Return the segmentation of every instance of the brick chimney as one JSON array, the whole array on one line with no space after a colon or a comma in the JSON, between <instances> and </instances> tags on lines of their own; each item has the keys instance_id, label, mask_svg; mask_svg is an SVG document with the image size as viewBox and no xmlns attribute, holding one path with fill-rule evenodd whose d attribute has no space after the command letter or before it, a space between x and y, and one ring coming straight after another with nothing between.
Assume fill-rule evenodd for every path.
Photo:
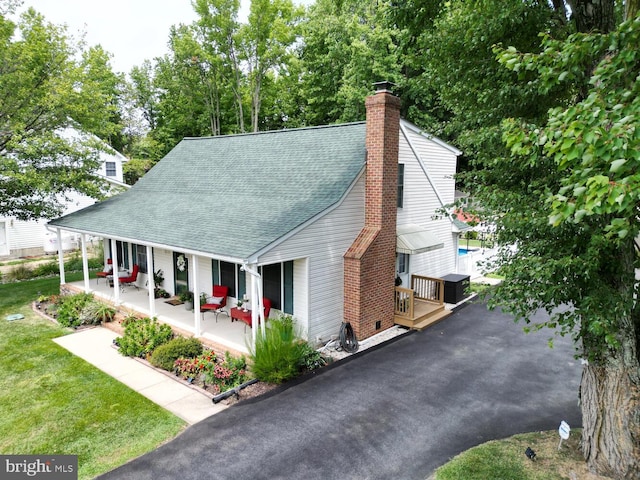
<instances>
[{"instance_id":1,"label":"brick chimney","mask_svg":"<svg viewBox=\"0 0 640 480\"><path fill-rule=\"evenodd\" d=\"M351 324L358 339L363 339L392 326L394 318L394 295L397 205L397 176L400 110L400 100L390 92L388 82L376 83L376 93L366 99L366 169L365 226L345 255L344 292L344 319Z\"/></svg>"}]
</instances>

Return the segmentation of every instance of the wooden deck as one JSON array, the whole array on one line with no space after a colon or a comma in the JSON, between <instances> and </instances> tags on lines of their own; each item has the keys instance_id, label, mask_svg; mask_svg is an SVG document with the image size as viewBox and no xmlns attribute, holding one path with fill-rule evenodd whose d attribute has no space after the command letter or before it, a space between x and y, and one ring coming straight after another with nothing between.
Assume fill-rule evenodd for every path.
<instances>
[{"instance_id":1,"label":"wooden deck","mask_svg":"<svg viewBox=\"0 0 640 480\"><path fill-rule=\"evenodd\" d=\"M416 330L422 330L431 325L436 323L450 315L452 312L443 305L421 300L415 300L413 316L409 318L405 316L396 315L394 318L394 323Z\"/></svg>"},{"instance_id":2,"label":"wooden deck","mask_svg":"<svg viewBox=\"0 0 640 480\"><path fill-rule=\"evenodd\" d=\"M395 292L395 310L394 323L413 329L422 330L450 315L451 311L446 308L444 304L444 282L442 279L412 275L410 289L400 287L396 287Z\"/></svg>"}]
</instances>

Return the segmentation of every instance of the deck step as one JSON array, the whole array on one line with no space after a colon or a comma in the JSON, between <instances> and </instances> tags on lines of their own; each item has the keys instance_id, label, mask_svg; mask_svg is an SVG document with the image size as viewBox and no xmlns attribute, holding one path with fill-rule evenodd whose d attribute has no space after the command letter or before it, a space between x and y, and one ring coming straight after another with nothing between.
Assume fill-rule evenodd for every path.
<instances>
[{"instance_id":1,"label":"deck step","mask_svg":"<svg viewBox=\"0 0 640 480\"><path fill-rule=\"evenodd\" d=\"M422 320L415 324L410 328L421 331L430 326L440 321L449 316L452 312L449 310L444 309Z\"/></svg>"}]
</instances>

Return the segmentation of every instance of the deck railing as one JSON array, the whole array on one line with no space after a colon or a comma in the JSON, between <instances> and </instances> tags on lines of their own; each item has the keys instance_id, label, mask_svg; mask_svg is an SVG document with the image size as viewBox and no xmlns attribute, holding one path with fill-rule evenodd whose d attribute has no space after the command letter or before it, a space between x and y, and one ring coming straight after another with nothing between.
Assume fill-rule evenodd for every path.
<instances>
[{"instance_id":1,"label":"deck railing","mask_svg":"<svg viewBox=\"0 0 640 480\"><path fill-rule=\"evenodd\" d=\"M440 304L444 304L444 280L438 278L428 277L416 275L412 275L411 280L411 288L415 293L416 298Z\"/></svg>"},{"instance_id":2,"label":"deck railing","mask_svg":"<svg viewBox=\"0 0 640 480\"><path fill-rule=\"evenodd\" d=\"M409 289L401 287L395 287L395 315L409 318L413 318L414 308L414 292Z\"/></svg>"},{"instance_id":3,"label":"deck railing","mask_svg":"<svg viewBox=\"0 0 640 480\"><path fill-rule=\"evenodd\" d=\"M443 305L444 303L444 280L437 278L427 277L416 275L412 275L411 280L411 289L400 287L395 287L395 315L409 318L413 318L414 314L414 310L415 300L418 299Z\"/></svg>"}]
</instances>

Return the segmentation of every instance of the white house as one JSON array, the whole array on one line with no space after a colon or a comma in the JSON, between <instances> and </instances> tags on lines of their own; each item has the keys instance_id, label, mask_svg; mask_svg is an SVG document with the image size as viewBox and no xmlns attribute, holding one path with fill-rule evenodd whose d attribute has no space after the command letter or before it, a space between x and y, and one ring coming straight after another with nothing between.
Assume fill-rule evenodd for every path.
<instances>
[{"instance_id":1,"label":"white house","mask_svg":"<svg viewBox=\"0 0 640 480\"><path fill-rule=\"evenodd\" d=\"M213 284L229 287L228 313L236 298L249 297L255 326L262 325L263 298L271 300L271 317L282 311L293 316L303 336L312 341L323 341L338 333L342 321L350 322L360 340L399 323L411 326L425 318L419 307L426 301L437 304L436 315L443 315L442 276L455 272L459 230L454 219L441 208L454 202L454 176L460 151L399 118L399 100L382 84L376 94L367 99L367 122L204 138L185 138L130 190L84 209L51 221L49 226L61 232L104 237L106 257L121 268L139 267L137 283L144 295L127 288L124 294L114 287L108 295L112 300L156 317L165 306L153 297L151 273L161 269L165 277L163 288L172 293L187 290L211 294ZM195 311L183 322L170 315L161 318L199 336L225 344L223 329L233 326L227 319L216 323ZM89 292L108 287L89 281L88 275L80 287Z\"/></svg>"},{"instance_id":2,"label":"white house","mask_svg":"<svg viewBox=\"0 0 640 480\"><path fill-rule=\"evenodd\" d=\"M47 229L47 219L25 221L12 217L0 217L0 259L6 259L37 255L45 253L55 253L58 249L57 237ZM123 164L127 161L126 157L115 150L109 149L110 153L100 151L101 166L96 174L103 177L114 187L128 188L123 179ZM76 192L70 192L69 199L65 204L64 215L77 211L95 203L94 199ZM62 239L62 245L65 250L79 247L76 235L68 233ZM71 135L76 137L81 134L73 129L66 129L61 135L66 136Z\"/></svg>"}]
</instances>

